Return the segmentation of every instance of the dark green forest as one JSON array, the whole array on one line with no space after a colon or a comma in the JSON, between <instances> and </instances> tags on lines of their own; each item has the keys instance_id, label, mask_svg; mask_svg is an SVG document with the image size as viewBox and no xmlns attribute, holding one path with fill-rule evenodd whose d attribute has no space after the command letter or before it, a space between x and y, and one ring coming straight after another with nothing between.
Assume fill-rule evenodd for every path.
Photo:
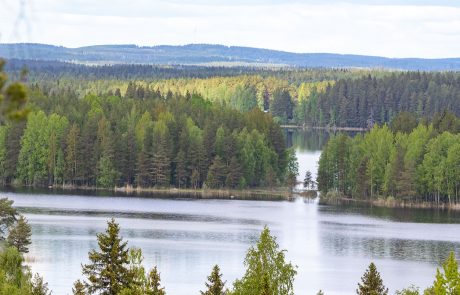
<instances>
[{"instance_id":1,"label":"dark green forest","mask_svg":"<svg viewBox=\"0 0 460 295\"><path fill-rule=\"evenodd\" d=\"M358 79L340 79L332 86L327 87L322 93L313 92L306 100L298 101L298 123L304 123L308 125L319 126L356 127L367 128L377 124L389 123L399 112L410 112L418 118L430 118L436 113L448 110L460 117L460 75L455 73L402 72L376 78L370 75L364 76Z\"/></svg>"}]
</instances>

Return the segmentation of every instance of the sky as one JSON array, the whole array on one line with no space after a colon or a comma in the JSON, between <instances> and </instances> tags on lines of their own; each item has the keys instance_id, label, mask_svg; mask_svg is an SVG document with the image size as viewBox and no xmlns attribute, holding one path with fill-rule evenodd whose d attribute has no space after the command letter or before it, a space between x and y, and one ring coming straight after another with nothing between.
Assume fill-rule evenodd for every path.
<instances>
[{"instance_id":1,"label":"sky","mask_svg":"<svg viewBox=\"0 0 460 295\"><path fill-rule=\"evenodd\" d=\"M460 0L331 0L152 0L0 0L0 43L25 42L43 43L71 47L104 44L133 44L145 46L164 45L181 45L193 43L217 44L254 47L306 53L320 52L370 55L390 57L412 57L435 58L460 57Z\"/></svg>"}]
</instances>

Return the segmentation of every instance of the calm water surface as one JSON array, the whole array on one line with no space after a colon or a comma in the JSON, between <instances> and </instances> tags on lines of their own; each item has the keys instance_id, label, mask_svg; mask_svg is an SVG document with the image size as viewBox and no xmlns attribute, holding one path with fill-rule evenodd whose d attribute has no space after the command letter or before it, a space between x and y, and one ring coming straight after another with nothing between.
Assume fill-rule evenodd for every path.
<instances>
[{"instance_id":1,"label":"calm water surface","mask_svg":"<svg viewBox=\"0 0 460 295\"><path fill-rule=\"evenodd\" d=\"M168 294L175 295L197 294L214 264L220 265L228 285L244 273L243 261L247 248L255 242L264 225L268 225L278 240L281 247L288 250L287 258L299 267L295 285L295 294L315 294L321 288L328 294L354 294L357 282L370 261L374 261L391 291L413 284L425 287L432 282L436 266L451 250L460 251L460 216L452 213L435 211L374 209L321 206L314 202L307 202L300 198L292 202L270 202L260 201L153 199L130 197L96 197L72 195L50 195L11 193L1 193L2 197L9 197L32 224L33 242L29 253L32 270L42 274L56 294L70 294L73 281L80 278L80 264L87 262L87 252L96 246L96 233L103 231L108 218L115 217L121 226L123 237L129 241L129 245L143 248L146 268L158 264Z\"/></svg>"}]
</instances>

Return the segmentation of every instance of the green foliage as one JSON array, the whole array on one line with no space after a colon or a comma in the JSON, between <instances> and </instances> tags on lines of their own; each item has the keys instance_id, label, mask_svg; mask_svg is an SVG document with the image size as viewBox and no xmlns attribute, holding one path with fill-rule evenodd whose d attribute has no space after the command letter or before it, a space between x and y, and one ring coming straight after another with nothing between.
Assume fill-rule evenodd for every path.
<instances>
[{"instance_id":1,"label":"green foliage","mask_svg":"<svg viewBox=\"0 0 460 295\"><path fill-rule=\"evenodd\" d=\"M417 127L418 124L416 116L414 114L407 112L402 112L398 114L391 120L390 127L393 132L397 132L410 133L413 129Z\"/></svg>"},{"instance_id":2,"label":"green foliage","mask_svg":"<svg viewBox=\"0 0 460 295\"><path fill-rule=\"evenodd\" d=\"M74 284L72 290L73 295L87 295L85 285L79 280L77 280Z\"/></svg>"},{"instance_id":3,"label":"green foliage","mask_svg":"<svg viewBox=\"0 0 460 295\"><path fill-rule=\"evenodd\" d=\"M5 239L4 235L7 229L11 227L17 220L18 211L12 206L13 205L13 201L6 198L1 198L0 201L0 239Z\"/></svg>"},{"instance_id":4,"label":"green foliage","mask_svg":"<svg viewBox=\"0 0 460 295\"><path fill-rule=\"evenodd\" d=\"M206 291L200 291L200 295L224 295L228 293L224 290L225 286L225 282L222 281L222 274L220 273L220 269L218 265L215 265L211 273L208 277L208 282L205 283L206 289Z\"/></svg>"},{"instance_id":5,"label":"green foliage","mask_svg":"<svg viewBox=\"0 0 460 295\"><path fill-rule=\"evenodd\" d=\"M110 188L114 186L115 185L118 174L118 173L115 169L113 164L112 161L109 156L105 155L103 155L100 159L98 164L98 168L97 185L104 188Z\"/></svg>"},{"instance_id":6,"label":"green foliage","mask_svg":"<svg viewBox=\"0 0 460 295\"><path fill-rule=\"evenodd\" d=\"M285 89L291 97L295 87L290 87L284 80L251 76L234 77L203 80L174 81L170 80L149 82L143 81L96 81L92 84L82 83L77 89L67 78L58 84L53 80L31 84L29 104L33 110L25 127L10 125L0 128L0 169L0 178L6 185L13 182L31 186L85 186L101 188L112 188L116 186L135 185L142 187L163 187L200 188L207 182L208 174L211 180L216 168L213 164L216 156L220 156L218 182L208 181L212 187L225 188L272 186L285 181L287 157L283 134L276 122L257 107L262 105L265 98L268 103L275 88ZM124 98L114 94L118 88L120 93L129 92ZM112 90L109 86L112 82L116 84ZM242 113L233 109L240 109L248 112ZM108 87L99 89L102 84Z\"/></svg>"},{"instance_id":7,"label":"green foliage","mask_svg":"<svg viewBox=\"0 0 460 295\"><path fill-rule=\"evenodd\" d=\"M119 235L120 229L118 224L113 219L107 222L108 227L104 233L99 233L97 236L99 251L95 250L91 250L88 255L90 263L82 266L82 273L86 278L85 287L90 294L116 295L126 286L130 286L131 279L128 267L129 261L129 249L127 249L127 242L124 242Z\"/></svg>"},{"instance_id":8,"label":"green foliage","mask_svg":"<svg viewBox=\"0 0 460 295\"><path fill-rule=\"evenodd\" d=\"M380 127L375 126L363 136L358 135L353 138L342 135L332 137L325 147L319 161L318 178L318 189L326 195L329 191L336 191L340 194L359 199L375 199L379 197L390 197L402 201L425 201L454 204L460 202L460 180L457 172L460 161L460 135L447 132L439 134L432 127L421 124L408 133L392 133L387 126Z\"/></svg>"},{"instance_id":9,"label":"green foliage","mask_svg":"<svg viewBox=\"0 0 460 295\"><path fill-rule=\"evenodd\" d=\"M62 151L60 144L64 137L68 124L67 118L54 114L47 117L43 111L30 113L24 133L21 139L21 149L19 155L19 160L17 170L18 178L23 181L26 185L42 185L54 183L54 179L58 179L62 177L63 165L64 165ZM58 159L60 154L61 159Z\"/></svg>"},{"instance_id":10,"label":"green foliage","mask_svg":"<svg viewBox=\"0 0 460 295\"><path fill-rule=\"evenodd\" d=\"M148 279L147 282L146 295L165 295L166 293L163 287L161 287L160 283L161 281L160 274L158 271L157 267L154 267L149 273Z\"/></svg>"},{"instance_id":11,"label":"green foliage","mask_svg":"<svg viewBox=\"0 0 460 295\"><path fill-rule=\"evenodd\" d=\"M358 295L388 295L388 288L385 287L379 273L376 268L375 264L371 263L361 279L361 283L358 283L358 287L357 291L356 291Z\"/></svg>"},{"instance_id":12,"label":"green foliage","mask_svg":"<svg viewBox=\"0 0 460 295\"><path fill-rule=\"evenodd\" d=\"M15 247L10 247L2 250L0 253L0 294L17 295L50 295L47 285L39 275L35 275L33 279L31 274L23 263L24 263L24 259Z\"/></svg>"},{"instance_id":13,"label":"green foliage","mask_svg":"<svg viewBox=\"0 0 460 295\"><path fill-rule=\"evenodd\" d=\"M21 215L17 221L17 223L9 229L9 233L7 238L7 242L10 247L14 247L21 253L28 253L29 251L28 247L31 243L31 228L24 216Z\"/></svg>"},{"instance_id":14,"label":"green foliage","mask_svg":"<svg viewBox=\"0 0 460 295\"><path fill-rule=\"evenodd\" d=\"M281 121L281 122L285 123L292 119L293 115L294 103L288 90L279 88L275 90L273 94L273 100L270 106L270 110L274 117L278 117Z\"/></svg>"},{"instance_id":15,"label":"green foliage","mask_svg":"<svg viewBox=\"0 0 460 295\"><path fill-rule=\"evenodd\" d=\"M27 101L27 92L25 87L22 83L18 82L13 82L8 85L8 76L4 71L5 61L2 59L0 59L0 124L7 120L21 120L25 119L29 111L25 106Z\"/></svg>"},{"instance_id":16,"label":"green foliage","mask_svg":"<svg viewBox=\"0 0 460 295\"><path fill-rule=\"evenodd\" d=\"M293 149L289 149L288 152L288 162L286 174L286 181L291 190L294 188L297 182L297 176L299 175L298 168L299 170L298 163L295 151Z\"/></svg>"},{"instance_id":17,"label":"green foliage","mask_svg":"<svg viewBox=\"0 0 460 295\"><path fill-rule=\"evenodd\" d=\"M420 293L420 292L419 288L414 286L410 286L410 287L400 290L396 291L395 295L419 295Z\"/></svg>"},{"instance_id":18,"label":"green foliage","mask_svg":"<svg viewBox=\"0 0 460 295\"><path fill-rule=\"evenodd\" d=\"M303 183L303 187L307 189L313 189L314 187L314 183L311 172L310 171L306 171L306 174Z\"/></svg>"},{"instance_id":19,"label":"green foliage","mask_svg":"<svg viewBox=\"0 0 460 295\"><path fill-rule=\"evenodd\" d=\"M452 251L449 256L442 266L442 270L437 269L436 278L434 282L433 287L434 294L439 295L447 295L460 294L460 275L457 262L455 256L455 255Z\"/></svg>"},{"instance_id":20,"label":"green foliage","mask_svg":"<svg viewBox=\"0 0 460 295\"><path fill-rule=\"evenodd\" d=\"M376 123L381 125L393 121L394 130L408 132L421 120L437 117L436 121L442 122L439 127L445 131L460 128L460 122L449 115L434 115L438 113L442 114L446 109L460 116L458 94L460 82L458 73L450 72L443 73L415 72L385 73L378 75L363 75L359 78L349 77L338 79L332 84L319 91L312 91L307 95L303 94L304 90L299 88L299 102L295 111L298 124L305 124L315 126L331 126L367 128ZM404 114L395 118L400 113Z\"/></svg>"},{"instance_id":21,"label":"green foliage","mask_svg":"<svg viewBox=\"0 0 460 295\"><path fill-rule=\"evenodd\" d=\"M48 287L48 283L44 282L43 278L37 274L35 274L32 280L32 290L31 295L51 295L51 293Z\"/></svg>"},{"instance_id":22,"label":"green foliage","mask_svg":"<svg viewBox=\"0 0 460 295\"><path fill-rule=\"evenodd\" d=\"M271 236L269 230L266 226L261 234L259 239L256 245L248 250L245 260L246 272L243 278L234 282L234 288L231 294L237 295L241 294L248 295L258 295L262 294L279 295L290 295L294 294L293 287L294 278L297 272L295 268L292 264L285 261L285 250L280 250L275 238Z\"/></svg>"}]
</instances>

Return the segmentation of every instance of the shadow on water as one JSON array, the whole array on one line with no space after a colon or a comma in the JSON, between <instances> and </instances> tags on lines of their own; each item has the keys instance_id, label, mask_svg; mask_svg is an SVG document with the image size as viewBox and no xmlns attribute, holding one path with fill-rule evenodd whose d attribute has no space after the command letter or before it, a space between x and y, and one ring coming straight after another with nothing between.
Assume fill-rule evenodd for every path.
<instances>
[{"instance_id":1,"label":"shadow on water","mask_svg":"<svg viewBox=\"0 0 460 295\"><path fill-rule=\"evenodd\" d=\"M441 209L428 209L419 208L415 209L407 208L392 208L351 204L341 204L343 205L325 206L320 206L319 210L324 213L334 214L338 213L345 214L358 214L376 218L399 222L426 223L456 224L460 224L460 211Z\"/></svg>"}]
</instances>

